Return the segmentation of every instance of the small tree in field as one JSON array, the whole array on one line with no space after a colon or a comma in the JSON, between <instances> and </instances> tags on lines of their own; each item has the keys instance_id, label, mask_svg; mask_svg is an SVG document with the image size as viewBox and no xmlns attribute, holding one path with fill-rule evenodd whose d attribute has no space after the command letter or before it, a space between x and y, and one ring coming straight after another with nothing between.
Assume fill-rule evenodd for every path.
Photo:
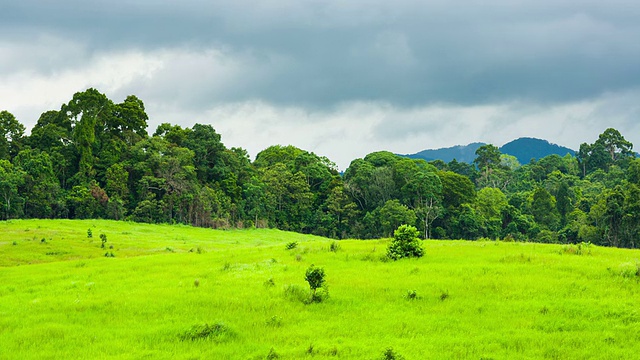
<instances>
[{"instance_id":1,"label":"small tree in field","mask_svg":"<svg viewBox=\"0 0 640 360\"><path fill-rule=\"evenodd\" d=\"M316 267L312 264L306 271L305 275L305 279L309 284L312 293L311 296L311 302L322 300L316 294L317 290L323 286L325 281L325 273L323 268Z\"/></svg>"},{"instance_id":2,"label":"small tree in field","mask_svg":"<svg viewBox=\"0 0 640 360\"><path fill-rule=\"evenodd\" d=\"M397 230L394 231L394 238L389 246L387 250L387 256L392 259L395 260L408 257L422 257L424 253L418 231L414 226L406 225L407 224L399 226Z\"/></svg>"}]
</instances>

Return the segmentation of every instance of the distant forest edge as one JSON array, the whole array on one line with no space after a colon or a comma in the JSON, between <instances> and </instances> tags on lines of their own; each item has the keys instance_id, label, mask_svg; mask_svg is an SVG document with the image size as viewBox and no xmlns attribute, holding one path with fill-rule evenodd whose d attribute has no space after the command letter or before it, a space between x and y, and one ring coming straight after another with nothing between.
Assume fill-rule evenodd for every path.
<instances>
[{"instance_id":1,"label":"distant forest edge","mask_svg":"<svg viewBox=\"0 0 640 360\"><path fill-rule=\"evenodd\" d=\"M532 159L537 160L547 156L555 154L561 156L568 154L575 155L576 151L569 148L551 143L545 140L527 137L522 137L505 144L499 148L501 153L515 156L521 164L529 163ZM477 142L466 145L459 145L446 148L424 150L414 154L401 155L403 156L416 159L423 159L428 161L439 160L447 162L454 160L470 163L473 163L476 157L475 151L480 147L488 144Z\"/></svg>"},{"instance_id":2,"label":"distant forest edge","mask_svg":"<svg viewBox=\"0 0 640 360\"><path fill-rule=\"evenodd\" d=\"M58 110L43 112L28 137L23 126L7 111L0 112L0 206L1 218L100 218L155 223L179 223L218 228L269 227L336 238L386 238L401 224L416 225L425 238L474 240L480 238L557 243L589 242L600 245L637 248L640 231L640 162L632 151L632 145L616 129L608 128L592 143L583 143L574 156L553 154L524 163L488 143L475 148L473 162L412 159L381 151L353 160L342 176L329 159L295 147L275 145L261 151L253 162L242 148L226 148L212 126L197 124L190 128L163 123L151 135L147 133L147 116L143 102L133 95L116 104L94 88L78 93Z\"/></svg>"}]
</instances>

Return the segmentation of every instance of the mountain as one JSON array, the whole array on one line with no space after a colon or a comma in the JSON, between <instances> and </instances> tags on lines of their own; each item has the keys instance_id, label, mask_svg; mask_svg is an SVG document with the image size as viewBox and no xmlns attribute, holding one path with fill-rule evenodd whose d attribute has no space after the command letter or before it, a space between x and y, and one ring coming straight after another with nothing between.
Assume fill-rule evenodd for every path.
<instances>
[{"instance_id":1,"label":"mountain","mask_svg":"<svg viewBox=\"0 0 640 360\"><path fill-rule=\"evenodd\" d=\"M414 154L401 155L409 158L418 159L424 159L428 161L437 160L441 160L448 163L454 159L460 162L472 163L476 157L475 152L480 146L485 145L485 143L477 142L466 145L461 145L445 148L424 150Z\"/></svg>"},{"instance_id":2,"label":"mountain","mask_svg":"<svg viewBox=\"0 0 640 360\"><path fill-rule=\"evenodd\" d=\"M528 164L532 158L539 159L552 154L556 154L563 157L567 154L575 155L575 151L569 148L553 144L545 140L535 138L523 137L507 143L499 148L502 153L515 156L521 164ZM401 155L409 158L420 159L424 159L428 161L437 160L441 160L445 162L449 162L455 159L460 162L472 163L476 157L475 151L481 146L486 143L476 142L466 145L461 145L445 148L424 150L414 154Z\"/></svg>"},{"instance_id":3,"label":"mountain","mask_svg":"<svg viewBox=\"0 0 640 360\"><path fill-rule=\"evenodd\" d=\"M556 154L560 156L564 156L568 154L575 155L575 151L569 148L550 143L548 141L535 138L523 137L504 144L499 150L504 154L508 154L516 157L521 164L528 164L532 158L538 160L549 155Z\"/></svg>"}]
</instances>

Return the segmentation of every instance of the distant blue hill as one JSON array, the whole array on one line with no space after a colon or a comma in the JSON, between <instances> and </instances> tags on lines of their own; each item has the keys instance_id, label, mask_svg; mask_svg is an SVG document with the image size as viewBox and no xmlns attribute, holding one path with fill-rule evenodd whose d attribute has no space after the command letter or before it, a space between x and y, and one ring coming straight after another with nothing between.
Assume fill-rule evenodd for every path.
<instances>
[{"instance_id":1,"label":"distant blue hill","mask_svg":"<svg viewBox=\"0 0 640 360\"><path fill-rule=\"evenodd\" d=\"M556 154L563 157L567 154L575 155L575 151L569 148L550 143L548 141L534 138L523 137L512 141L499 148L502 153L515 156L521 164L525 164L529 163L531 159L540 159L549 155ZM486 143L477 142L466 145L461 145L445 148L424 150L414 154L400 155L407 157L417 159L424 159L428 161L441 160L448 163L454 159L460 162L472 163L476 157L475 153L477 149Z\"/></svg>"},{"instance_id":2,"label":"distant blue hill","mask_svg":"<svg viewBox=\"0 0 640 360\"><path fill-rule=\"evenodd\" d=\"M533 159L539 160L549 155L556 154L560 156L564 156L568 154L575 156L575 151L569 148L547 142L549 141L534 138L524 137L512 141L500 147L500 151L504 154L508 154L516 157L521 164L527 164Z\"/></svg>"}]
</instances>

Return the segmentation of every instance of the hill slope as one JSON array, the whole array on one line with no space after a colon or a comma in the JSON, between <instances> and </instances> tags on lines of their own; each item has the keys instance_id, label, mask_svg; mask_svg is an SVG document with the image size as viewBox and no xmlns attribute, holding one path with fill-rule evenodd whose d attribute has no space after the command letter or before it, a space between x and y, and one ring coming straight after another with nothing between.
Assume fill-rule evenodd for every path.
<instances>
[{"instance_id":1,"label":"hill slope","mask_svg":"<svg viewBox=\"0 0 640 360\"><path fill-rule=\"evenodd\" d=\"M521 164L529 163L531 159L536 159L538 160L552 154L556 154L562 156L569 154L573 156L576 152L569 148L550 143L548 141L534 138L523 137L503 145L500 149L502 153L511 155L516 157Z\"/></svg>"},{"instance_id":2,"label":"hill slope","mask_svg":"<svg viewBox=\"0 0 640 360\"><path fill-rule=\"evenodd\" d=\"M425 241L425 258L395 261L382 261L387 241L339 241L272 230L219 231L182 226L152 225L97 220L75 221L22 220L0 223L0 259L22 259L19 265L5 261L0 271L0 358L33 359L51 358L258 359L270 358L293 359L380 359L388 348L408 359L478 358L524 358L635 359L640 350L638 251L590 246L569 246L481 241ZM303 275L310 264L324 267L331 297L321 303L305 304L310 292ZM98 234L107 234L106 248L116 256L106 257ZM29 258L49 261L27 265ZM297 247L288 251L286 244L297 241Z\"/></svg>"},{"instance_id":3,"label":"hill slope","mask_svg":"<svg viewBox=\"0 0 640 360\"><path fill-rule=\"evenodd\" d=\"M485 143L478 142L465 145L458 145L446 148L424 150L414 154L400 155L407 157L417 159L424 159L428 161L437 160L441 160L445 162L449 162L455 159L460 162L472 163L476 157L475 152L480 146L485 145Z\"/></svg>"},{"instance_id":4,"label":"hill slope","mask_svg":"<svg viewBox=\"0 0 640 360\"><path fill-rule=\"evenodd\" d=\"M502 153L514 156L518 159L521 164L529 163L532 158L539 159L552 154L556 154L562 156L569 154L574 155L575 151L569 148L550 143L548 141L534 138L523 137L505 144L499 148ZM465 146L461 145L445 148L424 150L414 154L401 155L406 157L418 159L424 159L428 161L437 160L441 160L448 163L454 159L461 162L472 163L476 157L475 152L480 146L485 145L485 143L476 142Z\"/></svg>"}]
</instances>

